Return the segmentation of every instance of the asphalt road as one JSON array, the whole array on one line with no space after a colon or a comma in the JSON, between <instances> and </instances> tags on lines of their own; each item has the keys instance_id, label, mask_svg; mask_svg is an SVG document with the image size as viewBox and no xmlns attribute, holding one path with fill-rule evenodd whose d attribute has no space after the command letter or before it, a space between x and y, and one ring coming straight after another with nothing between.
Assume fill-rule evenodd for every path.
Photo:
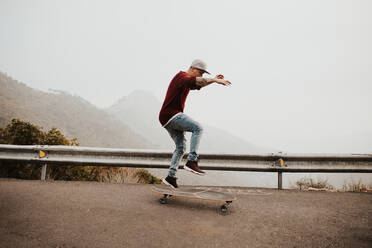
<instances>
[{"instance_id":1,"label":"asphalt road","mask_svg":"<svg viewBox=\"0 0 372 248\"><path fill-rule=\"evenodd\" d=\"M237 195L238 199L231 206L227 215L220 214L219 202L184 198L172 198L165 206L159 203L160 195L151 190L152 185L128 184L112 184L92 182L32 181L9 179L0 179L0 247L189 247L372 247L372 193L303 192L295 190L284 190L244 188L216 188L216 190L227 191Z\"/></svg>"}]
</instances>

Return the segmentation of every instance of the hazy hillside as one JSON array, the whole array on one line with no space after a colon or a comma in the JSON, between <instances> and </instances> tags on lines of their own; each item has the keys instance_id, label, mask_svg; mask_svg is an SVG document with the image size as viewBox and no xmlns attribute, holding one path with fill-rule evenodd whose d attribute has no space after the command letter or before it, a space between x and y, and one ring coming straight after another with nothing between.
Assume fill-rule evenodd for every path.
<instances>
[{"instance_id":1,"label":"hazy hillside","mask_svg":"<svg viewBox=\"0 0 372 248\"><path fill-rule=\"evenodd\" d=\"M112 106L104 110L99 109L82 98L61 91L45 92L33 89L22 83L12 79L0 72L0 127L4 127L13 118L18 118L42 126L46 130L55 126L70 138L77 137L82 146L114 147L123 148L134 148L173 149L174 145L165 129L161 127L158 121L158 114L162 103L150 92L144 91L136 91L128 96L122 98ZM203 124L204 132L200 147L200 152L248 153L269 151L249 143L222 130ZM190 140L189 134L186 139Z\"/></svg>"},{"instance_id":2,"label":"hazy hillside","mask_svg":"<svg viewBox=\"0 0 372 248\"><path fill-rule=\"evenodd\" d=\"M119 100L113 105L105 110L134 130L135 130L154 144L156 144L161 148L165 149L169 149L172 144L170 139L168 138L167 133L160 125L158 121L158 113L160 109L160 103L152 93L147 91L141 91L137 90L132 93L128 96L123 97Z\"/></svg>"},{"instance_id":3,"label":"hazy hillside","mask_svg":"<svg viewBox=\"0 0 372 248\"><path fill-rule=\"evenodd\" d=\"M168 149L174 149L174 144L165 129L161 127L158 118L158 114L161 107L161 103L151 92L138 90L123 98L110 107L105 110L114 116L161 148ZM203 125L204 129L203 137L200 146L200 151L209 152L239 153L266 152L269 150L267 149L256 146L245 141L224 131L207 125ZM190 138L187 139L189 142Z\"/></svg>"},{"instance_id":4,"label":"hazy hillside","mask_svg":"<svg viewBox=\"0 0 372 248\"><path fill-rule=\"evenodd\" d=\"M137 134L120 121L116 120L104 111L99 109L80 97L61 92L48 93L36 90L29 87L24 84L14 80L0 72L0 127L4 127L13 118L17 118L31 122L42 127L46 130L56 126L59 129L70 138L77 137L79 142L83 146L113 147L124 148L149 148L154 146L141 136Z\"/></svg>"}]
</instances>

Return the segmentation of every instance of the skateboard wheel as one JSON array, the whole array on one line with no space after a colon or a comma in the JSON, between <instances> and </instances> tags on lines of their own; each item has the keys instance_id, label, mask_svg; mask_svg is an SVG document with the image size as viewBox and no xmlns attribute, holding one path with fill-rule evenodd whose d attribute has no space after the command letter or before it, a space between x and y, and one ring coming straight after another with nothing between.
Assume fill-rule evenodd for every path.
<instances>
[{"instance_id":1,"label":"skateboard wheel","mask_svg":"<svg viewBox=\"0 0 372 248\"><path fill-rule=\"evenodd\" d=\"M226 213L227 211L227 206L223 205L221 207L221 211L222 213Z\"/></svg>"},{"instance_id":2,"label":"skateboard wheel","mask_svg":"<svg viewBox=\"0 0 372 248\"><path fill-rule=\"evenodd\" d=\"M168 201L164 198L161 198L160 201L161 204L166 204L167 202Z\"/></svg>"}]
</instances>

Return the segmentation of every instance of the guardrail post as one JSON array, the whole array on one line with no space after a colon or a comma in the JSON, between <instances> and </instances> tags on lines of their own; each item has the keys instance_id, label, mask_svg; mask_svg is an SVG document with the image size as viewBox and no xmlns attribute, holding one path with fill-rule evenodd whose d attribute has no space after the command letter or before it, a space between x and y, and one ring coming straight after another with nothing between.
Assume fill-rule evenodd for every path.
<instances>
[{"instance_id":1,"label":"guardrail post","mask_svg":"<svg viewBox=\"0 0 372 248\"><path fill-rule=\"evenodd\" d=\"M282 173L280 170L278 173L278 190L281 190L282 188Z\"/></svg>"},{"instance_id":2,"label":"guardrail post","mask_svg":"<svg viewBox=\"0 0 372 248\"><path fill-rule=\"evenodd\" d=\"M41 180L45 180L46 178L46 174L47 164L45 164L42 166L41 175Z\"/></svg>"}]
</instances>

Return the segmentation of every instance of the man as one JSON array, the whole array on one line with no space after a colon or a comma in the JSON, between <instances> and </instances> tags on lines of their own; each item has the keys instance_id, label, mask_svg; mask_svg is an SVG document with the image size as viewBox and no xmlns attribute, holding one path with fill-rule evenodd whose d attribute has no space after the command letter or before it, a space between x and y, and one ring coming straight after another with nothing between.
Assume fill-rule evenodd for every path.
<instances>
[{"instance_id":1,"label":"man","mask_svg":"<svg viewBox=\"0 0 372 248\"><path fill-rule=\"evenodd\" d=\"M162 125L168 132L175 143L176 148L173 154L169 170L168 175L163 181L166 185L176 188L178 188L176 174L179 162L185 153L186 147L185 132L192 132L190 148L190 152L187 158L187 163L183 168L197 175L203 175L206 173L198 168L198 157L197 152L203 129L200 124L183 113L186 100L190 90L199 90L203 87L215 83L227 86L232 84L228 81L224 80L224 76L220 74L213 78L204 78L202 77L204 73L210 74L206 69L206 64L200 60L194 60L186 73L182 71L175 75L169 85L166 96L159 114L159 120Z\"/></svg>"}]
</instances>

